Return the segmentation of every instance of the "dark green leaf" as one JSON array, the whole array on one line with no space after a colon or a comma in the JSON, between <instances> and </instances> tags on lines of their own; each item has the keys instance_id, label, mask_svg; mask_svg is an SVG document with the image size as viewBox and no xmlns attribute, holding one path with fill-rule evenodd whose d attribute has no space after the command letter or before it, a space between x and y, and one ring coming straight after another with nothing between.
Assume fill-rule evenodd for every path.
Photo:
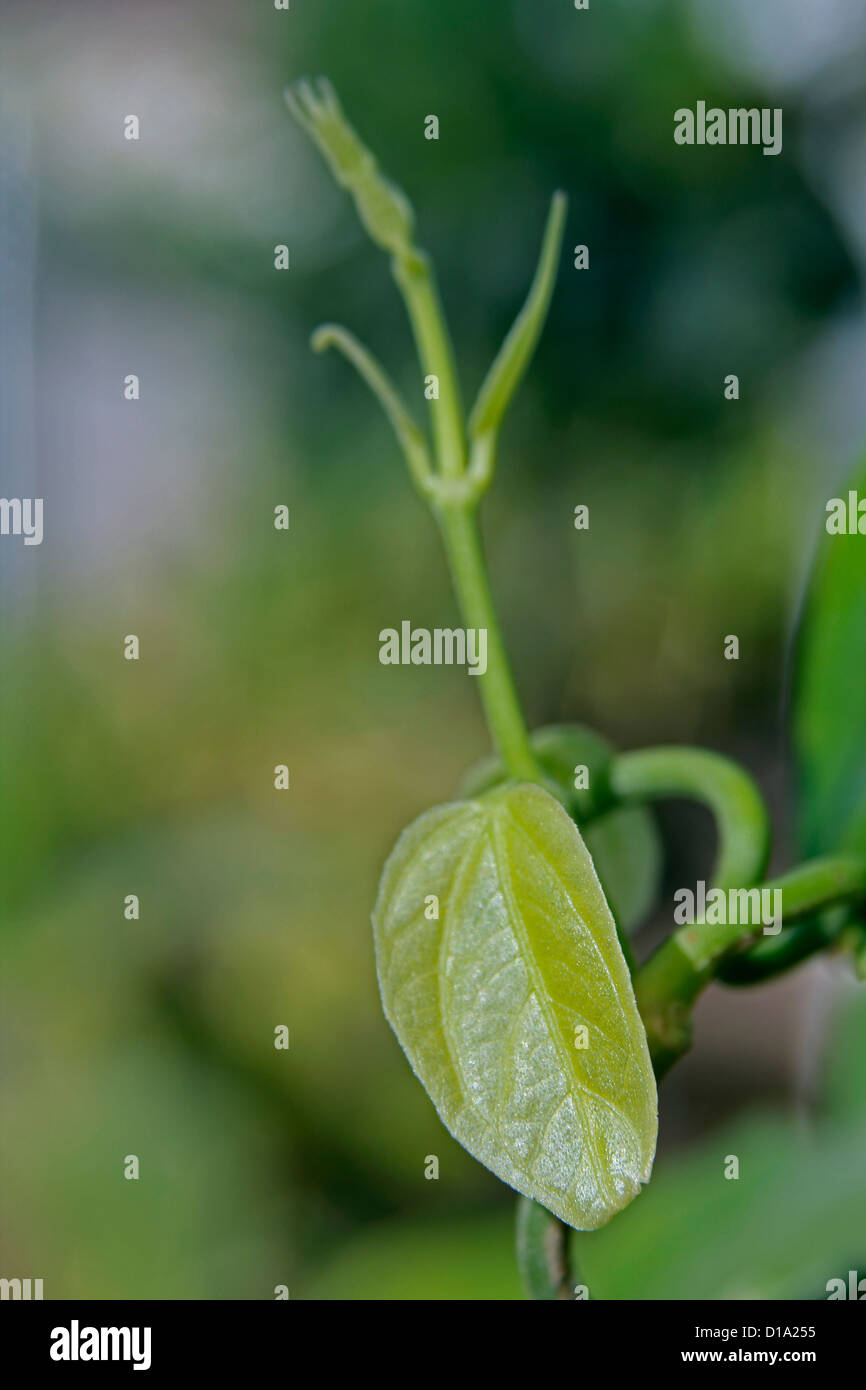
<instances>
[{"instance_id":1,"label":"dark green leaf","mask_svg":"<svg viewBox=\"0 0 866 1390\"><path fill-rule=\"evenodd\" d=\"M828 534L823 531L798 641L794 715L794 733L800 773L801 831L804 851L810 855L845 846L866 851L866 534ZM861 465L840 495L847 502L849 489L866 501L866 466Z\"/></svg>"}]
</instances>

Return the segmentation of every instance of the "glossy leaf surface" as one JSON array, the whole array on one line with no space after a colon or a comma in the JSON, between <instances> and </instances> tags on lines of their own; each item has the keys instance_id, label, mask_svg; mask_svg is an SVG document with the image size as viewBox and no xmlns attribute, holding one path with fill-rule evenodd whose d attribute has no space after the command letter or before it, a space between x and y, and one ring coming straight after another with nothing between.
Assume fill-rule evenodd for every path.
<instances>
[{"instance_id":1,"label":"glossy leaf surface","mask_svg":"<svg viewBox=\"0 0 866 1390\"><path fill-rule=\"evenodd\" d=\"M574 823L555 799L537 785L508 785L479 798L428 811L403 833L386 866L374 915L378 971L385 1013L448 1129L471 1153L505 1181L578 1229L596 1229L630 1201L650 1176L656 1137L656 1091L643 1028L612 918L588 852Z\"/></svg>"},{"instance_id":2,"label":"glossy leaf surface","mask_svg":"<svg viewBox=\"0 0 866 1390\"><path fill-rule=\"evenodd\" d=\"M608 794L607 771L614 746L590 728L578 724L546 726L530 733L530 746L549 782L549 790L560 800L579 827L616 920L626 932L632 932L644 922L659 894L663 860L662 843L656 819L651 809L643 806L615 807L596 816L585 829L582 821L605 805ZM477 764L466 773L459 791L462 796L474 796L499 784L507 778L504 767L495 756ZM586 766L591 786L583 791L574 789L575 767Z\"/></svg>"}]
</instances>

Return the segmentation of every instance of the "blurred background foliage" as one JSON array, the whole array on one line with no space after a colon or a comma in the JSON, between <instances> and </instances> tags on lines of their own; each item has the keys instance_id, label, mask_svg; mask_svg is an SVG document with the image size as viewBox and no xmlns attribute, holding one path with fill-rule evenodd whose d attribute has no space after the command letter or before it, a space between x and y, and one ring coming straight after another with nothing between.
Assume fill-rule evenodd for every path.
<instances>
[{"instance_id":1,"label":"blurred background foliage","mask_svg":"<svg viewBox=\"0 0 866 1390\"><path fill-rule=\"evenodd\" d=\"M353 4L140 3L5 3L0 102L7 140L0 194L0 440L4 495L45 496L45 544L1 550L0 799L4 1058L1 1079L2 1274L44 1277L46 1297L269 1298L280 1283L295 1297L519 1297L511 1249L512 1195L447 1137L380 1015L368 921L379 869L401 826L454 791L467 765L488 751L473 682L450 669L381 667L381 627L452 625L456 614L435 533L410 490L386 426L344 363L311 357L307 336L318 321L337 317L369 341L421 408L409 333L387 267L282 106L282 86L304 72L329 74L352 120L417 206L420 240L435 257L469 400L526 290L551 189L570 192L567 244L590 246L588 272L564 260L546 335L509 422L485 527L495 590L531 724L581 720L623 745L696 740L744 759L769 795L780 830L775 862L791 862L804 812L788 770L789 645L826 499L838 493L862 434L866 14L842 0L815 25L812 4L621 0L578 14L566 0L354 0ZM864 1261L863 1017L828 1045L829 1020L848 991L844 969L818 963L767 990L709 993L698 1015L698 1047L663 1087L661 1149L652 1188L604 1233L578 1241L577 1259L596 1297L822 1296L825 1282ZM784 153L675 147L672 112L696 102L784 107ZM707 871L713 838L702 813L674 805L660 815L668 851L663 890L638 949L670 925L672 888ZM828 740L857 707L825 704L826 680L812 697ZM817 823L846 814L829 779ZM142 400L123 401L122 378L140 373ZM141 116L140 143L121 139L127 112ZM273 791L273 766L290 765L291 791ZM722 660L725 634L740 635L740 662ZM292 508L288 535L271 526L276 504ZM730 1152L741 1155L740 1183L721 1178ZM123 919L126 894L141 895L141 921ZM122 660L123 636L135 632L142 660ZM590 505L590 531L573 531L576 504ZM292 270L273 270L274 245L285 242ZM440 141L422 138L426 114L440 116ZM727 373L740 375L740 401L722 397ZM140 1156L141 1181L122 1178L128 1153ZM279 1023L292 1030L288 1054L272 1048ZM440 1157L439 1182L423 1179L428 1154ZM861 756L854 735L838 766Z\"/></svg>"}]
</instances>

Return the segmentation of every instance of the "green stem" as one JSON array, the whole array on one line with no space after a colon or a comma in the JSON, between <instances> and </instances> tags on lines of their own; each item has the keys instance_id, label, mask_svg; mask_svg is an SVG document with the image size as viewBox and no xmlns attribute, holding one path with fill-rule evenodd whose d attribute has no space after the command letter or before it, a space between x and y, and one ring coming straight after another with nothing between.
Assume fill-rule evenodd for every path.
<instances>
[{"instance_id":1,"label":"green stem","mask_svg":"<svg viewBox=\"0 0 866 1390\"><path fill-rule=\"evenodd\" d=\"M843 909L831 911L787 928L777 937L760 940L746 950L728 955L719 961L715 970L715 978L726 985L741 986L763 983L790 970L811 956L835 944L846 928L848 921L848 912Z\"/></svg>"},{"instance_id":2,"label":"green stem","mask_svg":"<svg viewBox=\"0 0 866 1390\"><path fill-rule=\"evenodd\" d=\"M479 676L480 692L491 733L501 758L512 777L523 780L540 781L541 775L533 755L495 610L486 571L475 510L466 504L458 504L438 506L437 512L455 588L464 622L467 627L487 630L487 664L485 673Z\"/></svg>"},{"instance_id":3,"label":"green stem","mask_svg":"<svg viewBox=\"0 0 866 1390\"><path fill-rule=\"evenodd\" d=\"M465 479L466 457L463 415L450 338L428 258L422 253L413 251L412 255L393 261L394 274L406 304L423 368L439 378L439 399L431 402L440 484L430 500L442 533L452 579L465 626L486 632L486 670L479 676L481 697L491 736L511 776L539 782L540 773L530 747L528 735L496 613L485 564L477 520L477 501L490 473L486 461L478 478Z\"/></svg>"},{"instance_id":4,"label":"green stem","mask_svg":"<svg viewBox=\"0 0 866 1390\"><path fill-rule=\"evenodd\" d=\"M752 779L736 765L717 754L691 748L662 748L624 754L614 759L610 771L611 790L620 801L635 801L663 797L691 797L705 803L715 815L719 847L711 886L724 890L750 890L762 880L770 848L770 823L764 802ZM764 931L759 919L757 926L699 923L682 927L657 948L634 977L635 994L644 1021L657 1076L661 1076L690 1046L693 1003L725 958ZM761 887L771 892L781 890L783 922L795 922L833 904L854 900L866 891L866 864L853 858L839 857L806 865ZM766 979L772 961L782 969L826 944L825 928L810 927L784 943L762 946L759 967Z\"/></svg>"},{"instance_id":5,"label":"green stem","mask_svg":"<svg viewBox=\"0 0 866 1390\"><path fill-rule=\"evenodd\" d=\"M486 574L476 516L477 503L490 482L494 468L496 436L505 411L538 342L553 290L565 226L566 198L561 191L553 196L536 273L527 298L486 379L472 416L470 460L467 468L467 440L454 353L430 258L414 241L414 214L407 197L382 174L374 156L347 121L332 85L324 78L315 83L303 80L286 91L288 108L323 152L338 182L352 194L360 219L374 242L389 254L394 277L405 303L423 372L438 379L438 394L430 399L437 471L431 471L425 442L382 367L349 332L336 326L327 326L316 335L316 347L337 346L349 357L383 405L405 453L414 482L432 508L441 529L460 607L467 627L486 631L487 660L485 673L480 676L482 699L493 739L511 776L544 783L533 755L495 612Z\"/></svg>"},{"instance_id":6,"label":"green stem","mask_svg":"<svg viewBox=\"0 0 866 1390\"><path fill-rule=\"evenodd\" d=\"M348 330L338 324L323 324L314 333L311 341L314 351L321 352L331 347L338 349L354 366L379 402L392 427L404 454L412 479L422 497L427 501L432 496L434 481L426 439L402 401L390 377L370 351Z\"/></svg>"},{"instance_id":7,"label":"green stem","mask_svg":"<svg viewBox=\"0 0 866 1390\"><path fill-rule=\"evenodd\" d=\"M481 697L493 741L512 777L540 781L496 613L485 565L477 518L477 503L492 470L492 458L476 451L472 476L466 478L466 454L463 415L451 341L428 256L414 248L411 254L393 260L394 275L406 304L423 369L439 378L439 398L431 403L440 483L430 502L441 530L454 586L465 626L486 632L486 670L479 676Z\"/></svg>"},{"instance_id":8,"label":"green stem","mask_svg":"<svg viewBox=\"0 0 866 1390\"><path fill-rule=\"evenodd\" d=\"M436 452L442 477L457 478L464 472L466 453L463 414L453 349L429 257L415 247L411 254L392 260L393 273L407 309L422 367L426 375L436 375L439 385L439 398L430 402Z\"/></svg>"},{"instance_id":9,"label":"green stem","mask_svg":"<svg viewBox=\"0 0 866 1390\"><path fill-rule=\"evenodd\" d=\"M810 861L762 885L761 892L780 892L782 920L784 924L794 923L832 905L854 902L866 895L866 860L856 856L840 855ZM766 929L760 921L753 925L743 925L738 923L700 924L681 928L676 935L697 972L702 974L713 969L714 965L728 953L752 940L766 935Z\"/></svg>"},{"instance_id":10,"label":"green stem","mask_svg":"<svg viewBox=\"0 0 866 1390\"><path fill-rule=\"evenodd\" d=\"M634 981L636 997L645 1025L656 1072L659 1077L688 1049L691 1041L691 1012L698 995L715 974L720 962L737 948L764 936L764 926L760 921L753 925L700 923L682 927L666 940L638 971ZM834 906L866 899L866 859L850 856L837 856L812 861L762 885L762 890L781 893L781 922L792 924ZM827 943L816 934L811 940L817 950Z\"/></svg>"},{"instance_id":11,"label":"green stem","mask_svg":"<svg viewBox=\"0 0 866 1390\"><path fill-rule=\"evenodd\" d=\"M771 830L769 816L761 794L752 779L736 764L716 753L690 747L663 747L622 754L614 758L610 771L611 788L618 800L640 802L650 799L678 797L699 800L712 811L716 822L718 846L713 882L716 887L748 887L762 879L769 856Z\"/></svg>"},{"instance_id":12,"label":"green stem","mask_svg":"<svg viewBox=\"0 0 866 1390\"><path fill-rule=\"evenodd\" d=\"M574 1276L569 1263L568 1244L569 1228L539 1204L524 1196L520 1196L517 1203L516 1220L516 1252L518 1268L528 1298L537 1301L563 1301L573 1299L572 1283Z\"/></svg>"}]
</instances>

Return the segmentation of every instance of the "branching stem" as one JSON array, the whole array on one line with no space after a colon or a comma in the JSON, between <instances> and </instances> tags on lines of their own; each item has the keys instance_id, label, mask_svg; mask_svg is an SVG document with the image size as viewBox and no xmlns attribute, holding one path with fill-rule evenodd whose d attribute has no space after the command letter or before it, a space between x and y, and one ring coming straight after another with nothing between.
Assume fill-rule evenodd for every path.
<instances>
[{"instance_id":1,"label":"branching stem","mask_svg":"<svg viewBox=\"0 0 866 1390\"><path fill-rule=\"evenodd\" d=\"M479 677L482 699L491 735L512 778L543 782L532 751L495 611L485 566L477 518L477 505L493 477L497 433L504 414L537 344L550 303L564 230L566 199L561 192L554 196L543 239L537 271L525 303L492 366L479 395L467 437L452 344L429 256L414 243L414 213L406 196L381 173L376 160L347 121L332 86L323 78L316 85L304 80L285 93L291 112L324 153L338 182L352 194L362 222L374 242L390 255L393 274L406 306L430 401L436 468L431 467L427 444L383 368L354 336L342 328L327 324L314 335L314 347L336 346L352 361L381 403L402 446L413 480L438 520L462 617L467 627L487 630L487 668Z\"/></svg>"},{"instance_id":2,"label":"branching stem","mask_svg":"<svg viewBox=\"0 0 866 1390\"><path fill-rule=\"evenodd\" d=\"M691 1010L700 992L716 975L720 966L734 951L752 942L766 940L764 924L760 921L749 926L733 922L721 924L699 923L681 927L662 943L635 975L634 984L638 1005L645 1023L650 1050L657 1076L663 1075L691 1044ZM783 927L840 905L853 904L866 898L866 860L852 856L833 856L809 862L761 885L763 891L781 893ZM811 929L797 939L796 957L799 961L828 944L827 929ZM794 963L789 954L792 944L789 939L783 948L770 948L770 963L777 969L764 971L764 979Z\"/></svg>"},{"instance_id":3,"label":"branching stem","mask_svg":"<svg viewBox=\"0 0 866 1390\"><path fill-rule=\"evenodd\" d=\"M388 180L345 117L332 87L324 78L316 85L303 81L286 93L289 108L325 155L338 182L350 192L369 237L390 255L394 277L406 306L430 401L434 447L432 451L383 367L347 329L327 324L313 337L315 348L336 347L351 361L378 398L403 449L412 479L438 521L464 623L487 632L487 663L479 679L486 718L501 759L512 777L545 784L529 739L497 619L484 562L477 517L479 502L492 479L500 424L538 342L549 307L559 261L566 215L566 196L554 194L534 278L526 300L487 375L466 428L452 344L429 256L414 243L414 213L406 196ZM690 1045L692 1007L701 990L713 977L739 982L772 976L837 940L846 930L852 906L866 902L866 859L844 855L815 860L763 884L770 848L770 822L761 794L747 773L720 755L692 748L659 748L615 756L609 770L609 791L614 803L638 803L669 796L696 799L712 810L719 835L713 887L745 893L757 886L781 894L783 931L768 941L762 919L755 925L702 921L677 929L632 976L657 1078L662 1076ZM518 1209L518 1260L530 1296L544 1300L572 1297L566 1228L539 1205L522 1197ZM866 958L866 928L853 928L856 949Z\"/></svg>"}]
</instances>

